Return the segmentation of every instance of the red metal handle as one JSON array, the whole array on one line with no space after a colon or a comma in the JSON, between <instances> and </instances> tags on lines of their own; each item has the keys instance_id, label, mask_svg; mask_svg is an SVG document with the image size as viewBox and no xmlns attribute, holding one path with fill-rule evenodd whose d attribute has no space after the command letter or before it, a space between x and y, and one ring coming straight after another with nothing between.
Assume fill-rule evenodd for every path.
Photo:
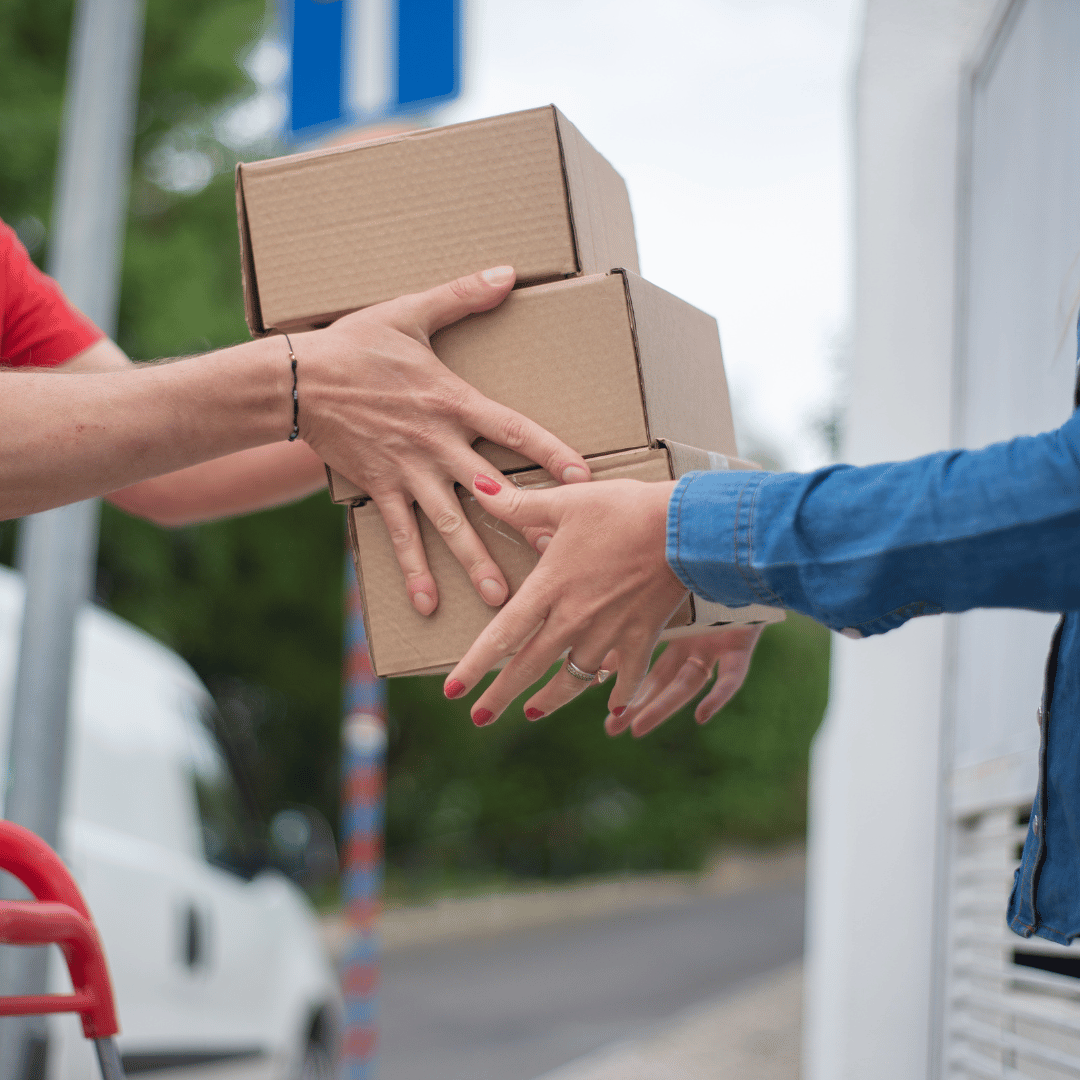
<instances>
[{"instance_id":1,"label":"red metal handle","mask_svg":"<svg viewBox=\"0 0 1080 1080\"><path fill-rule=\"evenodd\" d=\"M57 944L65 956L75 993L68 995L31 995L0 998L0 1015L24 1015L61 1012L79 1012L86 1038L98 1039L114 1035L119 1031L107 963L91 915L74 880L55 852L36 835L12 822L0 821L0 868L19 878L33 893L39 902L0 901L0 943L19 945Z\"/></svg>"}]
</instances>

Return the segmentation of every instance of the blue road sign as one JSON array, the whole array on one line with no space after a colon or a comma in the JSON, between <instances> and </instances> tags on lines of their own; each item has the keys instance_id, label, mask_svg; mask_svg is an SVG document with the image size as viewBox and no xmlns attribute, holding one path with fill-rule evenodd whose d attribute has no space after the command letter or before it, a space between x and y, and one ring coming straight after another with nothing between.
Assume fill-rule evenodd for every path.
<instances>
[{"instance_id":1,"label":"blue road sign","mask_svg":"<svg viewBox=\"0 0 1080 1080\"><path fill-rule=\"evenodd\" d=\"M286 6L282 20L291 56L288 139L293 144L324 138L340 128L370 124L415 114L458 97L461 85L461 0L294 0Z\"/></svg>"}]
</instances>

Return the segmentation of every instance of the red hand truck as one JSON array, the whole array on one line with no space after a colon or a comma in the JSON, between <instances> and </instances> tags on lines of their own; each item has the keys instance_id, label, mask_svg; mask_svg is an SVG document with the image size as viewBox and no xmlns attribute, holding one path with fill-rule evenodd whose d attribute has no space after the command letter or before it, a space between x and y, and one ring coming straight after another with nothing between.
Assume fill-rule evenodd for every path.
<instances>
[{"instance_id":1,"label":"red hand truck","mask_svg":"<svg viewBox=\"0 0 1080 1080\"><path fill-rule=\"evenodd\" d=\"M113 1036L119 1031L106 959L93 920L73 878L53 849L29 830L7 821L0 821L0 868L20 879L37 899L33 901L0 901L0 943L27 946L58 944L67 962L74 993L0 997L0 1016L35 1015L68 1012L79 1012L85 1036L93 1041L104 1080L124 1080L124 1071Z\"/></svg>"}]
</instances>

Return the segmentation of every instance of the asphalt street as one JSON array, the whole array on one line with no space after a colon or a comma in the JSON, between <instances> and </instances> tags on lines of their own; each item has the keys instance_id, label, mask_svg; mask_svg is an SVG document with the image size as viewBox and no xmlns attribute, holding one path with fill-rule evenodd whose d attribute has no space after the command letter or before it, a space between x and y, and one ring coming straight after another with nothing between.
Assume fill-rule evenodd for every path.
<instances>
[{"instance_id":1,"label":"asphalt street","mask_svg":"<svg viewBox=\"0 0 1080 1080\"><path fill-rule=\"evenodd\" d=\"M612 1043L637 1038L668 1017L799 957L802 953L804 900L802 883L723 897L695 897L658 910L595 919L520 933L392 953L384 958L380 1011L379 1078L387 1080L529 1080Z\"/></svg>"}]
</instances>

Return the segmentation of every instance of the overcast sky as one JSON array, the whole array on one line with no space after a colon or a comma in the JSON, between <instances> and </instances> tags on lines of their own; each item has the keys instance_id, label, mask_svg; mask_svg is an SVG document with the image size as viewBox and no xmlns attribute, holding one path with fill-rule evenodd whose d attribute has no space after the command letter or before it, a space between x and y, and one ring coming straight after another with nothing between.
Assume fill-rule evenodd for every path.
<instances>
[{"instance_id":1,"label":"overcast sky","mask_svg":"<svg viewBox=\"0 0 1080 1080\"><path fill-rule=\"evenodd\" d=\"M453 122L554 102L623 175L630 189L644 276L717 316L745 454L763 441L790 467L807 468L826 460L827 450L813 431L836 394L835 358L849 326L849 153L851 82L857 34L858 0L617 0L466 0L464 95L437 118Z\"/></svg>"},{"instance_id":2,"label":"overcast sky","mask_svg":"<svg viewBox=\"0 0 1080 1080\"><path fill-rule=\"evenodd\" d=\"M819 429L843 394L839 375L850 334L849 169L852 85L862 0L465 0L463 96L431 119L447 124L554 102L625 177L634 209L642 272L648 278L718 317L743 454L768 454L787 467L810 468L829 458ZM262 92L222 114L215 128L218 140L238 150L279 129L287 108L281 82L288 57L268 38L245 61ZM158 182L177 191L195 191L213 176L214 164L199 148L167 143L158 150Z\"/></svg>"}]
</instances>

